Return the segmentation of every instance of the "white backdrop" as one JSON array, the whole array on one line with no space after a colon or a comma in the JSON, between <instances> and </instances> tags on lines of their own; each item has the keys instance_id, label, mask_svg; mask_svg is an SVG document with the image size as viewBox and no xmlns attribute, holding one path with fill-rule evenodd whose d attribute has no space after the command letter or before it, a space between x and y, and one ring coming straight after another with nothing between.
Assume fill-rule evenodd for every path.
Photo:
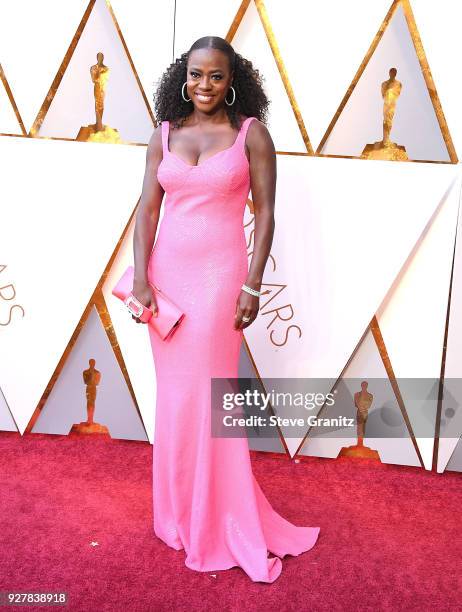
<instances>
[{"instance_id":1,"label":"white backdrop","mask_svg":"<svg viewBox=\"0 0 462 612\"><path fill-rule=\"evenodd\" d=\"M260 376L340 376L351 356L354 376L370 376L378 367L376 347L370 339L357 346L375 313L396 375L439 376L441 363L460 190L460 164L379 162L311 157L306 153L318 147L390 7L391 0L368 0L342 1L269 0L250 2L232 41L235 49L253 61L265 77L265 87L272 102L269 125L278 153L277 230L264 282L274 286L262 304L275 297L245 334ZM87 98L89 77L74 68L80 57L92 62L98 42L118 53L104 55L115 88L107 94L107 123L126 132L128 141L146 143L152 122L142 92L152 109L153 86L169 63L197 38L207 34L226 35L241 4L238 0L176 0L165 0L111 1L114 19L107 4L99 0L92 11L100 11L101 42L91 22L84 28L42 125L43 134L53 140L8 135L22 133L2 81L0 85L0 145L4 172L0 186L0 407L2 428L25 430L137 203L144 169L145 146L63 142L60 138L75 138L75 128L92 120ZM385 34L321 152L357 156L364 145L380 138L380 83L388 77L382 71L400 60L397 78L404 83L392 137L416 159L445 161L449 155L399 9L394 19L402 20ZM87 7L87 1L27 0L0 6L0 62L27 133L32 128ZM411 5L451 138L459 155L462 148L460 62L462 5L452 0L412 0ZM155 379L148 338L139 331L111 299L110 284L132 256L130 227L102 289L129 378L151 443L155 414ZM457 305L451 312L447 364L452 373L461 356ZM416 464L412 451L381 449L382 461ZM300 453L336 456L327 443L307 441ZM441 472L460 447L457 437L440 445L446 449L439 466ZM433 440L419 441L427 470L432 464ZM301 440L286 440L292 454ZM133 74L121 35L136 69ZM450 468L462 470L454 458ZM456 266L462 255L457 249Z\"/></svg>"}]
</instances>

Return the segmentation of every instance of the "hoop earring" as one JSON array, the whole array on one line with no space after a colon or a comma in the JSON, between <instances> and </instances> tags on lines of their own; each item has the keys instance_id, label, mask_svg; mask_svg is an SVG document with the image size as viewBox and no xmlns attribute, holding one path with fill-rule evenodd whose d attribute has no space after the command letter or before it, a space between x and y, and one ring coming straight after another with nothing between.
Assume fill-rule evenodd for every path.
<instances>
[{"instance_id":1,"label":"hoop earring","mask_svg":"<svg viewBox=\"0 0 462 612\"><path fill-rule=\"evenodd\" d=\"M236 97L236 95L235 90L233 86L230 86L229 90L230 89L231 89L233 94L233 98L232 102L228 102L225 96L225 103L229 106L233 105L235 101Z\"/></svg>"},{"instance_id":2,"label":"hoop earring","mask_svg":"<svg viewBox=\"0 0 462 612\"><path fill-rule=\"evenodd\" d=\"M187 86L187 82L184 82L182 88L182 97L185 102L188 102L192 100L190 98L186 98L184 92L184 88L186 84Z\"/></svg>"}]
</instances>

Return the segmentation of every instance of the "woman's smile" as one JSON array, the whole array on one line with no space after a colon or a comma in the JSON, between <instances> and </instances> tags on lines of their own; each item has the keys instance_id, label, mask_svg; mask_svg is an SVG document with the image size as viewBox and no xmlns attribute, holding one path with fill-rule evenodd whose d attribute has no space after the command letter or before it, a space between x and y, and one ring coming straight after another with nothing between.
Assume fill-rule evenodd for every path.
<instances>
[{"instance_id":1,"label":"woman's smile","mask_svg":"<svg viewBox=\"0 0 462 612\"><path fill-rule=\"evenodd\" d=\"M207 103L211 102L214 96L202 94L200 93L195 93L196 96L200 102Z\"/></svg>"}]
</instances>

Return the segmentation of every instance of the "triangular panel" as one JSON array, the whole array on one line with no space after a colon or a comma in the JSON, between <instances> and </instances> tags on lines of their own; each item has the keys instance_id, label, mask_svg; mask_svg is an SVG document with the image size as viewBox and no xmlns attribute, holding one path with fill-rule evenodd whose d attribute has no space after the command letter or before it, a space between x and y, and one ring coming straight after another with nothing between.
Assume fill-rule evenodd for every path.
<instances>
[{"instance_id":1,"label":"triangular panel","mask_svg":"<svg viewBox=\"0 0 462 612\"><path fill-rule=\"evenodd\" d=\"M354 427L335 427L319 436L314 428L309 432L299 454L329 457L336 457L340 454L356 457L373 457L377 455L383 463L421 466L414 441L406 423L406 413L392 385L373 331L369 328L335 387L338 395L334 406L323 409L319 416L331 418L344 416L354 421ZM364 429L365 433L363 444L358 444L357 410L354 399L355 392L360 392L362 381L367 382L367 392L373 396L368 411Z\"/></svg>"},{"instance_id":2,"label":"triangular panel","mask_svg":"<svg viewBox=\"0 0 462 612\"><path fill-rule=\"evenodd\" d=\"M410 420L415 430L426 468L431 470L437 410L438 389L441 370L452 263L459 205L460 177L448 189L435 211L378 311L377 316L393 367L397 378L422 379L418 384L420 398L416 397L410 384L403 392L403 399L408 411Z\"/></svg>"},{"instance_id":3,"label":"triangular panel","mask_svg":"<svg viewBox=\"0 0 462 612\"><path fill-rule=\"evenodd\" d=\"M343 0L331 0L324 2L309 2L299 1L290 3L279 0L265 0L265 5L279 49L299 106L302 111L313 148L319 143L338 105L349 85L355 68L361 63L365 51L376 33L377 27L389 8L390 0L354 0L354 11L351 3ZM278 121L282 122L286 119L279 116Z\"/></svg>"},{"instance_id":4,"label":"triangular panel","mask_svg":"<svg viewBox=\"0 0 462 612\"><path fill-rule=\"evenodd\" d=\"M113 12L104 0L93 0L87 9L31 130L31 135L99 142L147 143L153 130L154 122L153 115Z\"/></svg>"},{"instance_id":5,"label":"triangular panel","mask_svg":"<svg viewBox=\"0 0 462 612\"><path fill-rule=\"evenodd\" d=\"M110 0L109 5L112 10L113 18L116 22L119 34L123 34L123 38L130 55L135 70L152 111L153 111L153 95L159 79L172 60L172 40L176 39L178 35L175 19L178 14L178 0L164 0L160 2L154 2L150 0L137 0L135 10L133 3L122 0ZM155 37L153 35L153 24L157 24ZM202 18L199 23L203 26Z\"/></svg>"},{"instance_id":6,"label":"triangular panel","mask_svg":"<svg viewBox=\"0 0 462 612\"><path fill-rule=\"evenodd\" d=\"M317 150L317 154L374 159L457 162L457 158L416 25L408 0L395 0Z\"/></svg>"},{"instance_id":7,"label":"triangular panel","mask_svg":"<svg viewBox=\"0 0 462 612\"><path fill-rule=\"evenodd\" d=\"M1 388L19 426L22 431L38 403L95 288L114 249L114 245L125 228L130 212L137 200L144 167L145 149L141 147L123 147L112 145L97 147L84 143L77 146L71 142L12 137L0 139L5 172L1 185L1 200L10 204L3 211L3 221L0 227L0 237L5 259L0 274L1 286L12 285L15 295L9 304L15 307L11 324L2 328L2 350L0 354ZM56 311L54 282L59 284L61 295L66 296L65 304ZM28 181L23 178L23 167L28 167ZM88 180L96 171L101 180ZM22 384L25 370L29 384ZM53 219L54 223L44 223L43 219ZM0 315L3 321L6 314L2 308ZM46 189L46 196L38 197ZM67 163L62 165L63 157Z\"/></svg>"},{"instance_id":8,"label":"triangular panel","mask_svg":"<svg viewBox=\"0 0 462 612\"><path fill-rule=\"evenodd\" d=\"M82 329L50 394L35 421L31 431L37 433L67 434L74 430L82 435L86 434L85 422L92 420L96 433L104 433L113 438L135 440L147 440L143 424L133 402L107 336L97 312L93 306ZM89 414L92 405L95 413ZM92 375L95 371L98 375L98 379Z\"/></svg>"},{"instance_id":9,"label":"triangular panel","mask_svg":"<svg viewBox=\"0 0 462 612\"><path fill-rule=\"evenodd\" d=\"M264 85L266 93L271 101L268 116L269 121L268 126L276 147L278 151L312 153L312 149L302 116L296 100L278 48L264 4L261 0L244 4L226 37L236 51L251 61L264 77Z\"/></svg>"}]
</instances>

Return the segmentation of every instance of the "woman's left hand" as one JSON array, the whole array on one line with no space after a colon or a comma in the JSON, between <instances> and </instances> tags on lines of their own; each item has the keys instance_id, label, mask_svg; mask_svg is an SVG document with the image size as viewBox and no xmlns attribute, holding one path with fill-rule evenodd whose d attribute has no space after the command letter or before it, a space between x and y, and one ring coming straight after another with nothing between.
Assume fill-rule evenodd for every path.
<instances>
[{"instance_id":1,"label":"woman's left hand","mask_svg":"<svg viewBox=\"0 0 462 612\"><path fill-rule=\"evenodd\" d=\"M259 308L259 297L250 294L243 290L242 289L236 303L236 310L234 326L235 329L243 329L249 326L254 321L258 314ZM251 320L241 320L244 319L248 318Z\"/></svg>"}]
</instances>

